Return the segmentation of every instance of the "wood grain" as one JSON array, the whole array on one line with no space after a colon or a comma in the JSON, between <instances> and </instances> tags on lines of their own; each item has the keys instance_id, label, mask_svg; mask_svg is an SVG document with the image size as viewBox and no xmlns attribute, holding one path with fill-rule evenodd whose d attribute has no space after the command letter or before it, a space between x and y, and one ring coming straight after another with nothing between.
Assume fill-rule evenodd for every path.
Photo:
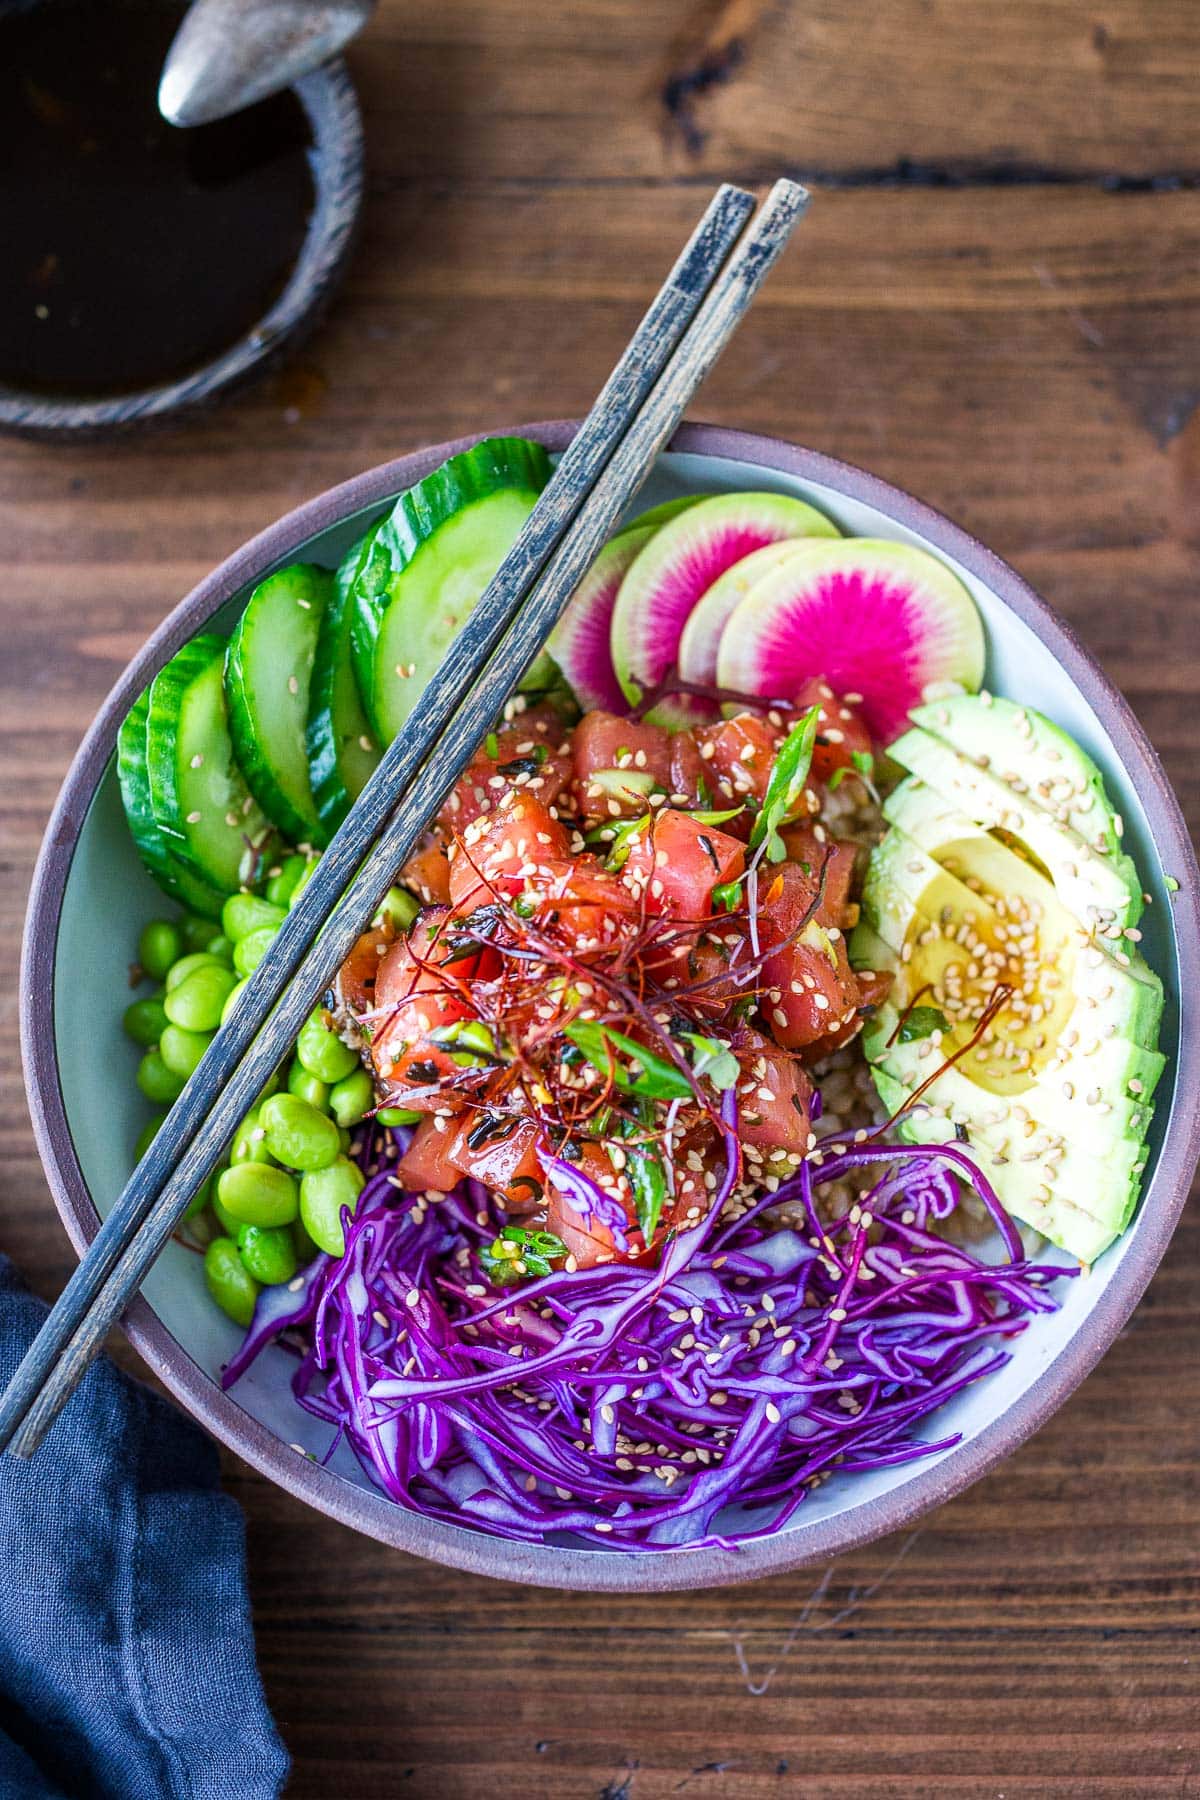
<instances>
[{"instance_id":1,"label":"wood grain","mask_svg":"<svg viewBox=\"0 0 1200 1800\"><path fill-rule=\"evenodd\" d=\"M790 437L873 468L941 507L1010 559L1078 628L1142 716L1200 836L1200 27L1189 0L1044 0L720 5L386 0L353 56L367 109L373 183L363 240L343 300L296 368L183 433L86 449L0 443L0 1210L3 1244L43 1294L58 1291L71 1263L32 1146L17 1070L14 967L29 870L59 779L96 705L152 624L222 555L292 505L386 456L445 435L584 410L700 208L712 179L816 168L825 174L802 234L702 396L697 415ZM228 1484L247 1510L260 1652L270 1696L296 1759L294 1795L494 1800L763 1800L774 1797L1200 1795L1200 1323L1200 1229L1192 1212L1130 1326L1082 1390L1021 1453L906 1538L870 1547L838 1565L750 1588L641 1602L531 1592L456 1575L386 1553L317 1517L227 1458ZM711 76L663 95L708 58Z\"/></svg>"}]
</instances>

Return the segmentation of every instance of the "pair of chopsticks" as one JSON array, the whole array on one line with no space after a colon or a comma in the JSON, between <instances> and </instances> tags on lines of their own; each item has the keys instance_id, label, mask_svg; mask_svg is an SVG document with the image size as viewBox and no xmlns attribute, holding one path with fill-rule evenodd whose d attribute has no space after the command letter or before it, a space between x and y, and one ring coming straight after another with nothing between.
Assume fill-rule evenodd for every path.
<instances>
[{"instance_id":1,"label":"pair of chopsticks","mask_svg":"<svg viewBox=\"0 0 1200 1800\"><path fill-rule=\"evenodd\" d=\"M809 201L797 183L779 181L747 230L755 198L734 186L718 190L496 574L317 865L317 869L123 1190L0 1399L0 1449L31 1456L181 1220L188 1205L294 1041L441 803L470 760L621 515L651 473L654 460L732 335Z\"/></svg>"}]
</instances>

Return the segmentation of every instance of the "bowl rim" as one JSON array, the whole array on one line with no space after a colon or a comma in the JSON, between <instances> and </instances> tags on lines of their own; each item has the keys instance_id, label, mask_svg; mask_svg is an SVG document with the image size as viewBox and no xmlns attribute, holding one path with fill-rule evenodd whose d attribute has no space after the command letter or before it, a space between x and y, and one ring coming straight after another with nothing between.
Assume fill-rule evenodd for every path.
<instances>
[{"instance_id":1,"label":"bowl rim","mask_svg":"<svg viewBox=\"0 0 1200 1800\"><path fill-rule=\"evenodd\" d=\"M469 1572L538 1585L589 1591L646 1592L728 1585L824 1561L903 1527L979 1479L1041 1426L1088 1374L1118 1335L1160 1262L1186 1199L1200 1151L1200 1108L1176 1109L1140 1208L1138 1235L1081 1326L1020 1397L971 1439L886 1494L853 1502L839 1513L727 1551L678 1549L652 1555L520 1544L421 1517L299 1455L215 1385L139 1295L122 1322L139 1354L179 1402L246 1462L309 1505L383 1543ZM476 433L383 463L305 502L242 546L202 580L160 625L112 688L70 766L46 830L33 877L24 935L20 988L22 1054L35 1137L60 1217L80 1255L100 1225L76 1157L59 1084L54 1033L44 1030L45 1007L34 998L52 990L56 944L65 886L79 832L110 760L127 707L161 665L221 606L312 538L359 511L382 502L485 434ZM722 457L825 486L871 505L957 560L1037 635L1092 706L1137 789L1163 866L1177 876L1173 921L1180 975L1180 1040L1175 1092L1186 1096L1200 1089L1200 1006L1191 998L1200 986L1200 874L1184 819L1161 762L1128 704L1069 628L1015 571L968 533L908 493L852 465L771 437L701 423L682 426L666 449L704 457ZM511 428L557 452L569 442L579 422L559 420Z\"/></svg>"},{"instance_id":2,"label":"bowl rim","mask_svg":"<svg viewBox=\"0 0 1200 1800\"><path fill-rule=\"evenodd\" d=\"M170 418L209 403L261 373L316 324L346 266L354 240L364 194L364 131L356 90L346 62L340 55L294 82L289 90L300 102L313 135L309 156L314 191L311 213L300 248L283 287L263 316L226 349L183 376L118 394L92 397L48 394L0 383L0 431L50 440L76 439L116 432Z\"/></svg>"}]
</instances>

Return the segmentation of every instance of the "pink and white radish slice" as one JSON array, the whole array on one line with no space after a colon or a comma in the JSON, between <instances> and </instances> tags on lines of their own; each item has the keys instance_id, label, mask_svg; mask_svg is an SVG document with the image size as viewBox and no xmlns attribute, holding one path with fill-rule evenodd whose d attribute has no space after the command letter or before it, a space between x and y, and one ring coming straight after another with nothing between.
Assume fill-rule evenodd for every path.
<instances>
[{"instance_id":1,"label":"pink and white radish slice","mask_svg":"<svg viewBox=\"0 0 1200 1800\"><path fill-rule=\"evenodd\" d=\"M611 644L613 665L626 700L634 704L656 687L677 661L681 637L692 610L709 588L733 565L767 545L786 539L814 537L837 538L837 528L821 512L801 501L774 493L750 492L712 496L663 526L637 556L621 583L612 617ZM680 697L668 697L648 715L661 724L685 725L711 715L711 710Z\"/></svg>"},{"instance_id":2,"label":"pink and white radish slice","mask_svg":"<svg viewBox=\"0 0 1200 1800\"><path fill-rule=\"evenodd\" d=\"M789 538L765 546L736 562L707 589L694 606L684 626L678 647L677 664L680 677L689 684L716 685L720 643L726 623L757 582L782 564L805 541Z\"/></svg>"},{"instance_id":3,"label":"pink and white radish slice","mask_svg":"<svg viewBox=\"0 0 1200 1800\"><path fill-rule=\"evenodd\" d=\"M628 706L613 667L610 645L611 622L620 585L631 564L664 523L696 504L696 497L688 496L665 502L635 518L605 545L568 603L545 647L562 673L583 710L599 709L621 714Z\"/></svg>"},{"instance_id":4,"label":"pink and white radish slice","mask_svg":"<svg viewBox=\"0 0 1200 1800\"><path fill-rule=\"evenodd\" d=\"M798 544L787 558L757 581L728 618L721 637L717 669L718 684L764 697L791 698L813 677L824 677L836 693L861 695L861 709L877 743L888 745L907 726L909 709L949 682L974 692L982 681L985 657L984 631L971 594L942 562L917 547L884 540L848 539Z\"/></svg>"}]
</instances>

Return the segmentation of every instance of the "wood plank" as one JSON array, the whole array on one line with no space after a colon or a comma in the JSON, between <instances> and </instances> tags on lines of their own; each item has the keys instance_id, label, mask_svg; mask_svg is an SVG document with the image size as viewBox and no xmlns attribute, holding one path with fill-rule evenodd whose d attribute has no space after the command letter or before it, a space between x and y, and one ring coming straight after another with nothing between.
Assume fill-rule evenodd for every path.
<instances>
[{"instance_id":1,"label":"wood plank","mask_svg":"<svg viewBox=\"0 0 1200 1800\"><path fill-rule=\"evenodd\" d=\"M618 0L532 0L522 7L415 0L383 9L350 56L377 132L376 172L379 183L685 179L701 174L760 178L786 166L852 177L1006 174L1039 169L1098 178L1159 176L1196 166L1200 15L1188 0L1110 0L1097 9L1069 0L952 0L896 0L868 11L825 0L653 0L635 7Z\"/></svg>"}]
</instances>

